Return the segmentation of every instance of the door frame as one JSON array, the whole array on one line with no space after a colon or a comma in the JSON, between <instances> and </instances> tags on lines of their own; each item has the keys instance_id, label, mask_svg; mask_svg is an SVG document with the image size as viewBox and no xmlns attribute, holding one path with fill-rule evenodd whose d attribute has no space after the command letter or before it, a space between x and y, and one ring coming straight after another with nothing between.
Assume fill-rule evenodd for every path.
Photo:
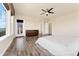
<instances>
[{"instance_id":1,"label":"door frame","mask_svg":"<svg viewBox=\"0 0 79 59\"><path fill-rule=\"evenodd\" d=\"M15 26L16 24L15 28L16 30L15 29L16 33L16 36L24 36L24 19L16 19ZM17 20L23 20L23 33L22 34L18 34L17 31L18 27L17 26Z\"/></svg>"}]
</instances>

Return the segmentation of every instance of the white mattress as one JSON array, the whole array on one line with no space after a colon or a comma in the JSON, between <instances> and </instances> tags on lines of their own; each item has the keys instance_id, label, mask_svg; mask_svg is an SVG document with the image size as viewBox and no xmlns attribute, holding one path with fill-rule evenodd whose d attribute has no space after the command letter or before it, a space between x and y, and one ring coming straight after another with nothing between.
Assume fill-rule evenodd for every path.
<instances>
[{"instance_id":1,"label":"white mattress","mask_svg":"<svg viewBox=\"0 0 79 59\"><path fill-rule=\"evenodd\" d=\"M37 43L41 46L46 49L52 54L58 56L76 56L79 50L79 37L69 37L55 36L47 36L39 38L36 42Z\"/></svg>"}]
</instances>

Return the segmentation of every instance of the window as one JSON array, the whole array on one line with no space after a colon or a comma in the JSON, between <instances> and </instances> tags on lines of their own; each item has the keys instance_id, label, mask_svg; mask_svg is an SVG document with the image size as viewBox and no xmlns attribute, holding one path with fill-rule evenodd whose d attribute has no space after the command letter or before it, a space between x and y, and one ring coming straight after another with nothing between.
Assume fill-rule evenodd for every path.
<instances>
[{"instance_id":1,"label":"window","mask_svg":"<svg viewBox=\"0 0 79 59\"><path fill-rule=\"evenodd\" d=\"M6 33L6 10L3 5L3 4L0 3L0 37L5 35Z\"/></svg>"}]
</instances>

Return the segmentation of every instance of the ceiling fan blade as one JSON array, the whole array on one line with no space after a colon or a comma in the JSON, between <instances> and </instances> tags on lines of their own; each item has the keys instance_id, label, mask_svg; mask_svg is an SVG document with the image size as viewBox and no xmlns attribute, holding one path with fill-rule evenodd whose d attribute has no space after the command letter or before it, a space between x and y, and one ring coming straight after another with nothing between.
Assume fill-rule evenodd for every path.
<instances>
[{"instance_id":1,"label":"ceiling fan blade","mask_svg":"<svg viewBox=\"0 0 79 59\"><path fill-rule=\"evenodd\" d=\"M52 8L47 11L49 12L54 8Z\"/></svg>"},{"instance_id":2,"label":"ceiling fan blade","mask_svg":"<svg viewBox=\"0 0 79 59\"><path fill-rule=\"evenodd\" d=\"M42 11L47 12L46 10L42 9L41 8Z\"/></svg>"},{"instance_id":3,"label":"ceiling fan blade","mask_svg":"<svg viewBox=\"0 0 79 59\"><path fill-rule=\"evenodd\" d=\"M46 13L41 13L41 15L45 14Z\"/></svg>"},{"instance_id":4,"label":"ceiling fan blade","mask_svg":"<svg viewBox=\"0 0 79 59\"><path fill-rule=\"evenodd\" d=\"M48 12L52 14L55 12Z\"/></svg>"}]
</instances>

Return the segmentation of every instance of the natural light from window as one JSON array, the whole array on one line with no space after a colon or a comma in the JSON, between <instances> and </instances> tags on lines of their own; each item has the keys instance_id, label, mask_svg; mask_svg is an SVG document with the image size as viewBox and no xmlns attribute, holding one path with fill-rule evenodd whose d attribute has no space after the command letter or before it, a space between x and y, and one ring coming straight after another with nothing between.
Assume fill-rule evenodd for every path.
<instances>
[{"instance_id":1,"label":"natural light from window","mask_svg":"<svg viewBox=\"0 0 79 59\"><path fill-rule=\"evenodd\" d=\"M0 37L4 36L6 33L6 11L3 5L3 4L0 3Z\"/></svg>"}]
</instances>

